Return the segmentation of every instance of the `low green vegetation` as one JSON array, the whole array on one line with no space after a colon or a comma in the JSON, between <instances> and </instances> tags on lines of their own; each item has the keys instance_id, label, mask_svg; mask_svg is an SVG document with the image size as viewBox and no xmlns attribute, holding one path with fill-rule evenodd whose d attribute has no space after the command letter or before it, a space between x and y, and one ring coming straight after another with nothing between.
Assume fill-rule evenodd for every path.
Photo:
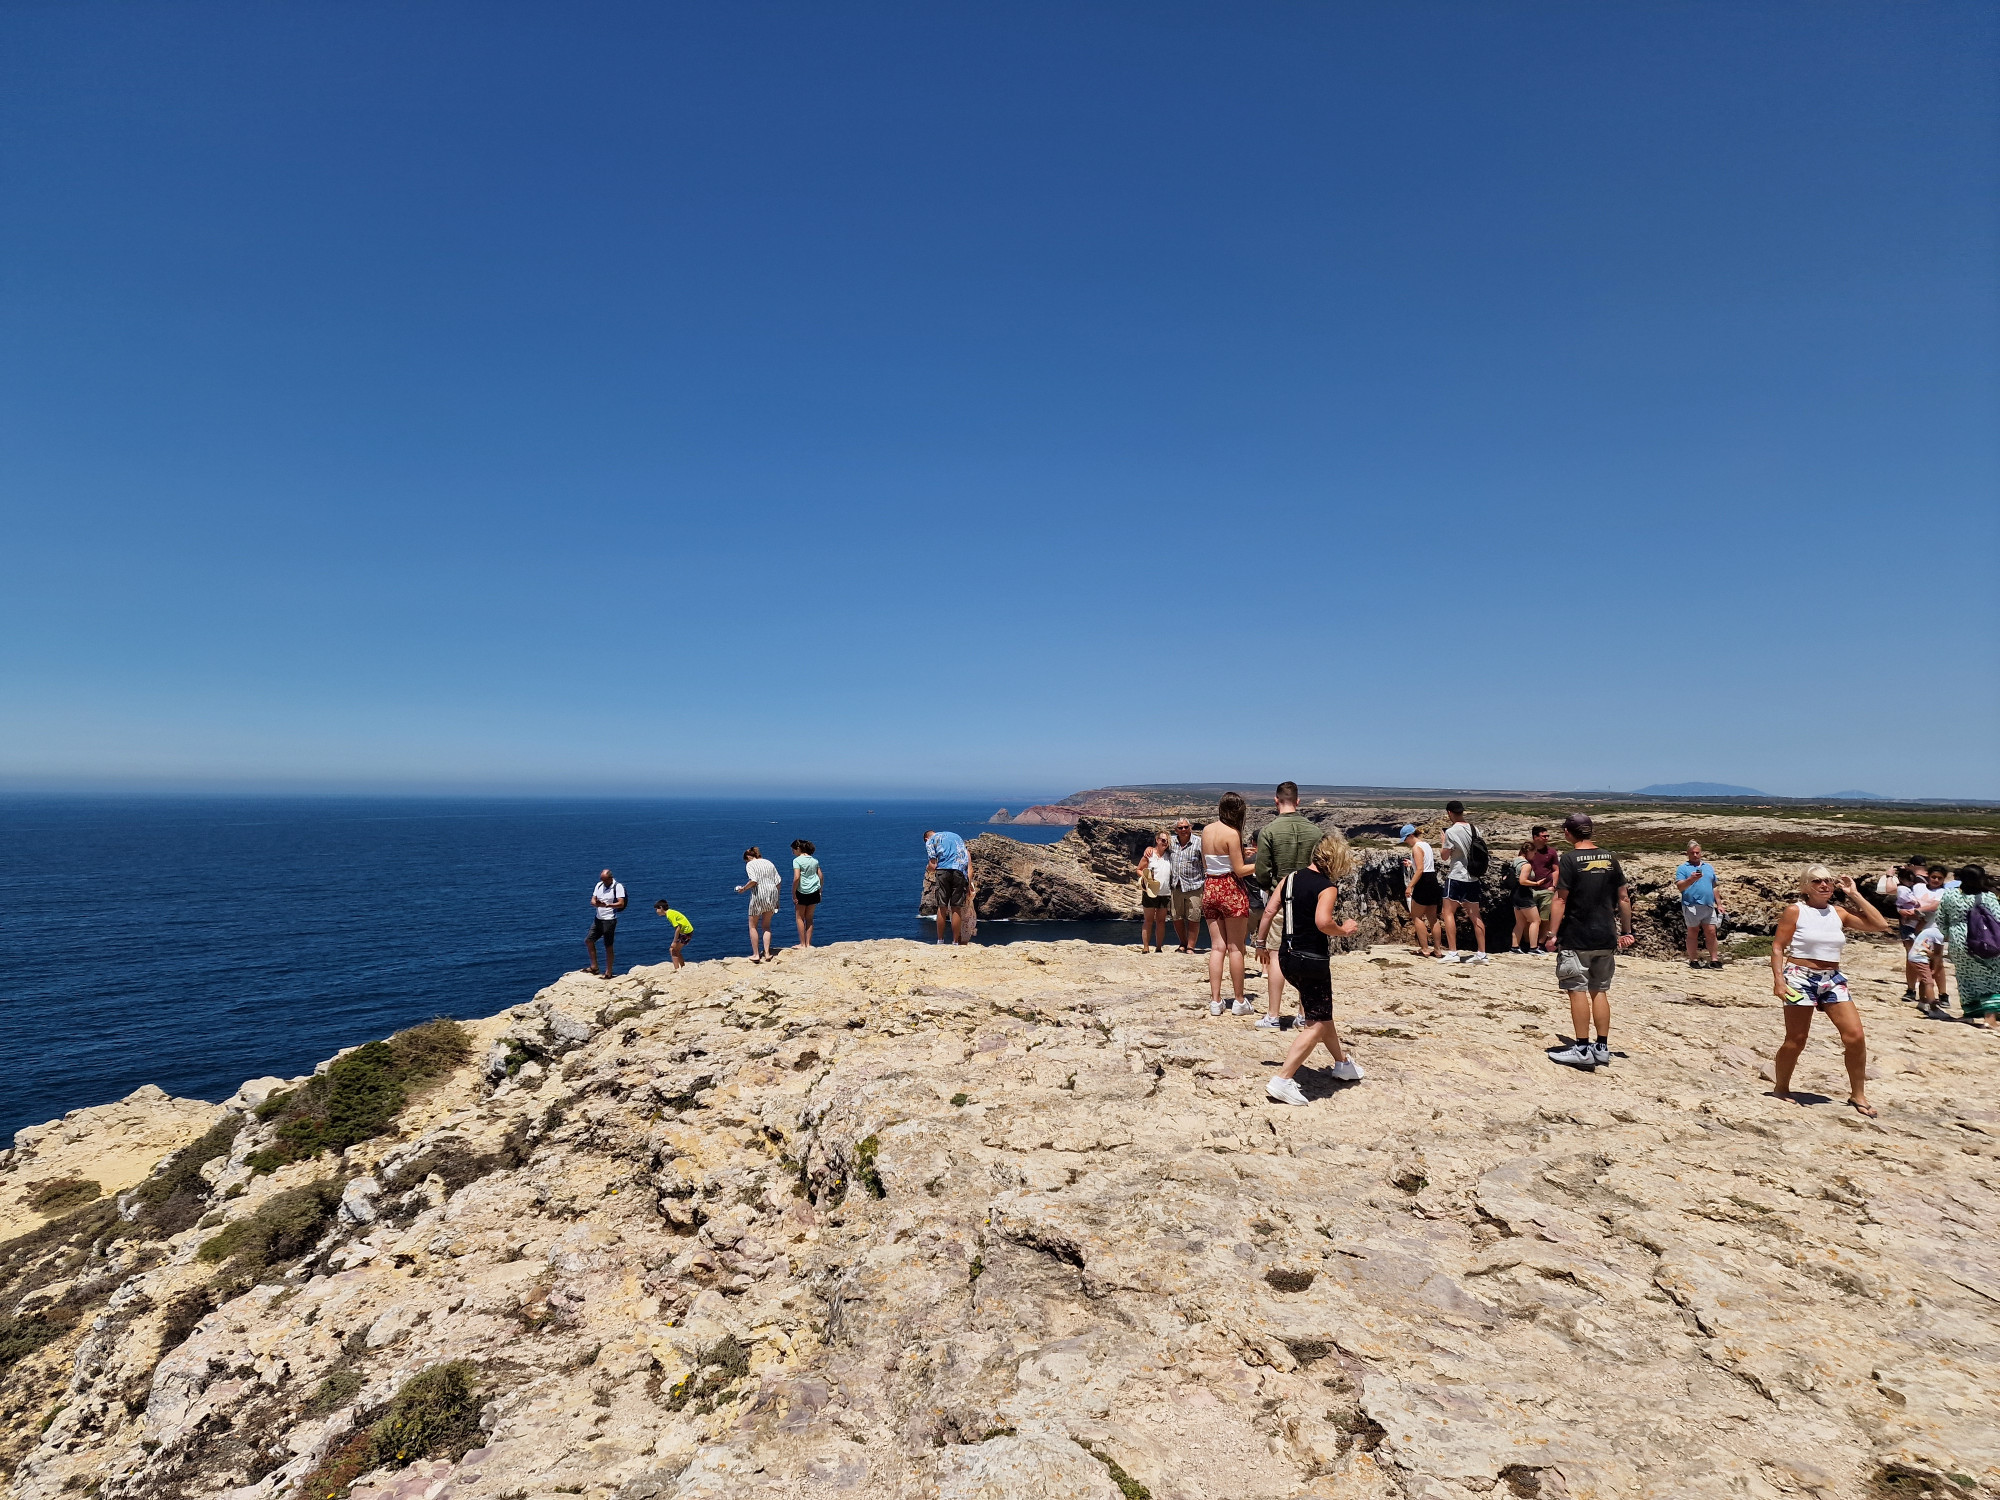
<instances>
[{"instance_id":1,"label":"low green vegetation","mask_svg":"<svg viewBox=\"0 0 2000 1500\"><path fill-rule=\"evenodd\" d=\"M178 1151L127 1196L137 1211L127 1232L154 1239L165 1238L193 1226L204 1214L210 1188L200 1171L206 1163L229 1152L244 1122L240 1115L227 1115L192 1143Z\"/></svg>"},{"instance_id":2,"label":"low green vegetation","mask_svg":"<svg viewBox=\"0 0 2000 1500\"><path fill-rule=\"evenodd\" d=\"M1082 1447L1106 1469L1108 1476L1126 1500L1151 1500L1151 1492L1149 1488L1134 1478L1109 1454L1100 1448L1086 1441L1079 1440Z\"/></svg>"},{"instance_id":3,"label":"low green vegetation","mask_svg":"<svg viewBox=\"0 0 2000 1500\"><path fill-rule=\"evenodd\" d=\"M665 1401L669 1411L689 1410L696 1414L704 1414L737 1398L728 1388L749 1373L747 1348L732 1336L727 1336L698 1351L695 1368L672 1388Z\"/></svg>"},{"instance_id":4,"label":"low green vegetation","mask_svg":"<svg viewBox=\"0 0 2000 1500\"><path fill-rule=\"evenodd\" d=\"M254 1171L263 1173L386 1133L413 1089L444 1076L468 1059L471 1049L471 1036L458 1022L441 1018L354 1049L297 1089L274 1095L255 1111L260 1120L277 1121L275 1142L245 1158Z\"/></svg>"},{"instance_id":5,"label":"low green vegetation","mask_svg":"<svg viewBox=\"0 0 2000 1500\"><path fill-rule=\"evenodd\" d=\"M252 1274L304 1255L317 1244L336 1214L341 1195L339 1185L331 1179L323 1179L275 1194L249 1215L228 1224L201 1244L196 1258L207 1263L229 1262L239 1271Z\"/></svg>"},{"instance_id":6,"label":"low green vegetation","mask_svg":"<svg viewBox=\"0 0 2000 1500\"><path fill-rule=\"evenodd\" d=\"M36 1212L48 1215L60 1215L100 1197L102 1193L101 1184L91 1180L72 1178L47 1180L34 1186L28 1197L28 1207Z\"/></svg>"},{"instance_id":7,"label":"low green vegetation","mask_svg":"<svg viewBox=\"0 0 2000 1500\"><path fill-rule=\"evenodd\" d=\"M877 1136L871 1135L857 1144L854 1157L854 1176L873 1198L882 1199L886 1197L885 1188L876 1165L880 1142Z\"/></svg>"},{"instance_id":8,"label":"low green vegetation","mask_svg":"<svg viewBox=\"0 0 2000 1500\"><path fill-rule=\"evenodd\" d=\"M291 1492L308 1500L342 1500L355 1478L382 1466L401 1468L425 1458L443 1457L455 1462L480 1441L479 1374L470 1362L461 1360L430 1367L407 1380L392 1400L388 1412L372 1425L358 1431L328 1457Z\"/></svg>"},{"instance_id":9,"label":"low green vegetation","mask_svg":"<svg viewBox=\"0 0 2000 1500\"><path fill-rule=\"evenodd\" d=\"M478 1443L480 1402L477 1398L477 1372L471 1362L459 1360L429 1368L408 1379L393 1399L388 1413L371 1428L371 1455L376 1466L400 1467L423 1458L443 1456L455 1461Z\"/></svg>"},{"instance_id":10,"label":"low green vegetation","mask_svg":"<svg viewBox=\"0 0 2000 1500\"><path fill-rule=\"evenodd\" d=\"M335 1368L322 1380L307 1404L306 1413L316 1416L327 1415L348 1405L358 1396L363 1384L363 1378L359 1370L343 1365Z\"/></svg>"}]
</instances>

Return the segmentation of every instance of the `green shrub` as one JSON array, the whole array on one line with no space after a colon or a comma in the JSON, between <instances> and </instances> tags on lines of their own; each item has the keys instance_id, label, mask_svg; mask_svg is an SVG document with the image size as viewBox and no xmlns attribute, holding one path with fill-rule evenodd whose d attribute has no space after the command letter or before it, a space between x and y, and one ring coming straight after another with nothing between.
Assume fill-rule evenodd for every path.
<instances>
[{"instance_id":1,"label":"green shrub","mask_svg":"<svg viewBox=\"0 0 2000 1500\"><path fill-rule=\"evenodd\" d=\"M347 1406L360 1392L364 1381L360 1372L343 1364L336 1367L324 1378L307 1404L307 1413L314 1415L325 1415Z\"/></svg>"},{"instance_id":2,"label":"green shrub","mask_svg":"<svg viewBox=\"0 0 2000 1500\"><path fill-rule=\"evenodd\" d=\"M698 1351L695 1368L672 1388L667 1397L667 1409L677 1412L691 1408L695 1414L705 1414L716 1406L734 1399L726 1389L749 1373L748 1349L732 1336L725 1337Z\"/></svg>"},{"instance_id":3,"label":"green shrub","mask_svg":"<svg viewBox=\"0 0 2000 1500\"><path fill-rule=\"evenodd\" d=\"M229 1260L250 1273L303 1256L317 1244L338 1211L340 1188L332 1179L322 1179L274 1195L247 1217L236 1220L202 1243L196 1258L211 1263Z\"/></svg>"},{"instance_id":4,"label":"green shrub","mask_svg":"<svg viewBox=\"0 0 2000 1500\"><path fill-rule=\"evenodd\" d=\"M64 1329L40 1316L0 1318L0 1372L5 1372L16 1363L60 1336Z\"/></svg>"},{"instance_id":5,"label":"green shrub","mask_svg":"<svg viewBox=\"0 0 2000 1500\"><path fill-rule=\"evenodd\" d=\"M59 1215L102 1196L101 1184L91 1180L72 1178L47 1180L34 1186L28 1197L28 1207L36 1212L48 1215Z\"/></svg>"},{"instance_id":6,"label":"green shrub","mask_svg":"<svg viewBox=\"0 0 2000 1500\"><path fill-rule=\"evenodd\" d=\"M276 1141L245 1159L260 1174L329 1151L337 1151L387 1132L414 1086L439 1078L466 1060L471 1050L471 1036L457 1021L441 1018L380 1041L370 1042L341 1057L298 1089L274 1095L255 1111L261 1120L277 1120Z\"/></svg>"},{"instance_id":7,"label":"green shrub","mask_svg":"<svg viewBox=\"0 0 2000 1500\"><path fill-rule=\"evenodd\" d=\"M140 1210L126 1232L153 1239L164 1238L193 1226L203 1214L210 1187L200 1173L206 1163L228 1153L244 1120L234 1113L221 1120L193 1142L168 1158L151 1176L132 1190L129 1198Z\"/></svg>"},{"instance_id":8,"label":"green shrub","mask_svg":"<svg viewBox=\"0 0 2000 1500\"><path fill-rule=\"evenodd\" d=\"M388 1413L371 1430L370 1455L374 1464L398 1467L426 1457L445 1456L455 1462L479 1442L479 1402L476 1396L477 1372L470 1362L461 1360L431 1367L410 1378L395 1395Z\"/></svg>"},{"instance_id":9,"label":"green shrub","mask_svg":"<svg viewBox=\"0 0 2000 1500\"><path fill-rule=\"evenodd\" d=\"M855 1175L870 1195L878 1199L886 1198L886 1191L876 1166L876 1161L879 1149L879 1137L871 1135L856 1145L854 1159Z\"/></svg>"}]
</instances>

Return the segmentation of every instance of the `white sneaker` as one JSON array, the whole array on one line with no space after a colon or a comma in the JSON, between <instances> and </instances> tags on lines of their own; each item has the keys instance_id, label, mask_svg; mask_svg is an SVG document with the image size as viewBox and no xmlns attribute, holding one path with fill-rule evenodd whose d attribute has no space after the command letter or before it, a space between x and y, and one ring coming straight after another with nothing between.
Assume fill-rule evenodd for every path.
<instances>
[{"instance_id":1,"label":"white sneaker","mask_svg":"<svg viewBox=\"0 0 2000 1500\"><path fill-rule=\"evenodd\" d=\"M1588 1071L1594 1070L1597 1065L1595 1049L1587 1043L1578 1042L1562 1050L1548 1053L1549 1060L1555 1063Z\"/></svg>"},{"instance_id":2,"label":"white sneaker","mask_svg":"<svg viewBox=\"0 0 2000 1500\"><path fill-rule=\"evenodd\" d=\"M1489 960L1489 955L1485 952L1476 952L1465 957L1462 961L1469 964L1486 964Z\"/></svg>"},{"instance_id":3,"label":"white sneaker","mask_svg":"<svg viewBox=\"0 0 2000 1500\"><path fill-rule=\"evenodd\" d=\"M1267 1083L1266 1090L1268 1097L1274 1101L1291 1105L1304 1106L1309 1103L1296 1081L1279 1075L1274 1075Z\"/></svg>"},{"instance_id":4,"label":"white sneaker","mask_svg":"<svg viewBox=\"0 0 2000 1500\"><path fill-rule=\"evenodd\" d=\"M1611 1066L1611 1056L1607 1044L1600 1041L1594 1045L1593 1050L1595 1065L1601 1068Z\"/></svg>"},{"instance_id":5,"label":"white sneaker","mask_svg":"<svg viewBox=\"0 0 2000 1500\"><path fill-rule=\"evenodd\" d=\"M1459 953L1455 950L1449 950L1436 958L1435 962L1444 963L1457 963L1461 961Z\"/></svg>"},{"instance_id":6,"label":"white sneaker","mask_svg":"<svg viewBox=\"0 0 2000 1500\"><path fill-rule=\"evenodd\" d=\"M1224 1004L1221 1000L1212 1001L1209 1010L1209 1014L1213 1017L1220 1017L1224 1012Z\"/></svg>"},{"instance_id":7,"label":"white sneaker","mask_svg":"<svg viewBox=\"0 0 2000 1500\"><path fill-rule=\"evenodd\" d=\"M1232 1013L1239 1017L1254 1014L1255 1007L1247 1000L1232 1006Z\"/></svg>"},{"instance_id":8,"label":"white sneaker","mask_svg":"<svg viewBox=\"0 0 2000 1500\"><path fill-rule=\"evenodd\" d=\"M1256 1021L1256 1028L1261 1029L1281 1029L1282 1025L1281 1018L1267 1014Z\"/></svg>"},{"instance_id":9,"label":"white sneaker","mask_svg":"<svg viewBox=\"0 0 2000 1500\"><path fill-rule=\"evenodd\" d=\"M1336 1080L1348 1082L1361 1081L1366 1075L1360 1065L1351 1058L1335 1062L1332 1072Z\"/></svg>"}]
</instances>

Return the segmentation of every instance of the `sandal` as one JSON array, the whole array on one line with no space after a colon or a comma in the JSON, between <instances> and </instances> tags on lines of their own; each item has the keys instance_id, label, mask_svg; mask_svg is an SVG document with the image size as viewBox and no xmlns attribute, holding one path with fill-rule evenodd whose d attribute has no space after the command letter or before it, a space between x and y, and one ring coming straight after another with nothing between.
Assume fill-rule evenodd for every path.
<instances>
[{"instance_id":1,"label":"sandal","mask_svg":"<svg viewBox=\"0 0 2000 1500\"><path fill-rule=\"evenodd\" d=\"M1873 1107L1850 1098L1847 1102L1849 1106L1866 1118L1873 1119L1878 1117L1878 1111Z\"/></svg>"}]
</instances>

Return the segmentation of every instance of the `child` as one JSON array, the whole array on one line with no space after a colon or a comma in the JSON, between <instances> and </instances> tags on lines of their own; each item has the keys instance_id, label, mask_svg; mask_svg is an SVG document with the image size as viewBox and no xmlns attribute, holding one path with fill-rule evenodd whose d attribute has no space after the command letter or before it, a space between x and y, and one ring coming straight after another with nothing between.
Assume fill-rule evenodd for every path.
<instances>
[{"instance_id":1,"label":"child","mask_svg":"<svg viewBox=\"0 0 2000 1500\"><path fill-rule=\"evenodd\" d=\"M684 967L683 952L694 931L691 921L682 913L672 908L664 897L656 902L655 912L670 922L674 935L670 948L673 969L677 971Z\"/></svg>"},{"instance_id":2,"label":"child","mask_svg":"<svg viewBox=\"0 0 2000 1500\"><path fill-rule=\"evenodd\" d=\"M1939 928L1932 922L1913 934L1906 958L1906 989L1918 995L1920 1011L1929 1019L1951 1019L1949 1013L1941 1010L1939 998L1943 987L1945 941Z\"/></svg>"}]
</instances>

